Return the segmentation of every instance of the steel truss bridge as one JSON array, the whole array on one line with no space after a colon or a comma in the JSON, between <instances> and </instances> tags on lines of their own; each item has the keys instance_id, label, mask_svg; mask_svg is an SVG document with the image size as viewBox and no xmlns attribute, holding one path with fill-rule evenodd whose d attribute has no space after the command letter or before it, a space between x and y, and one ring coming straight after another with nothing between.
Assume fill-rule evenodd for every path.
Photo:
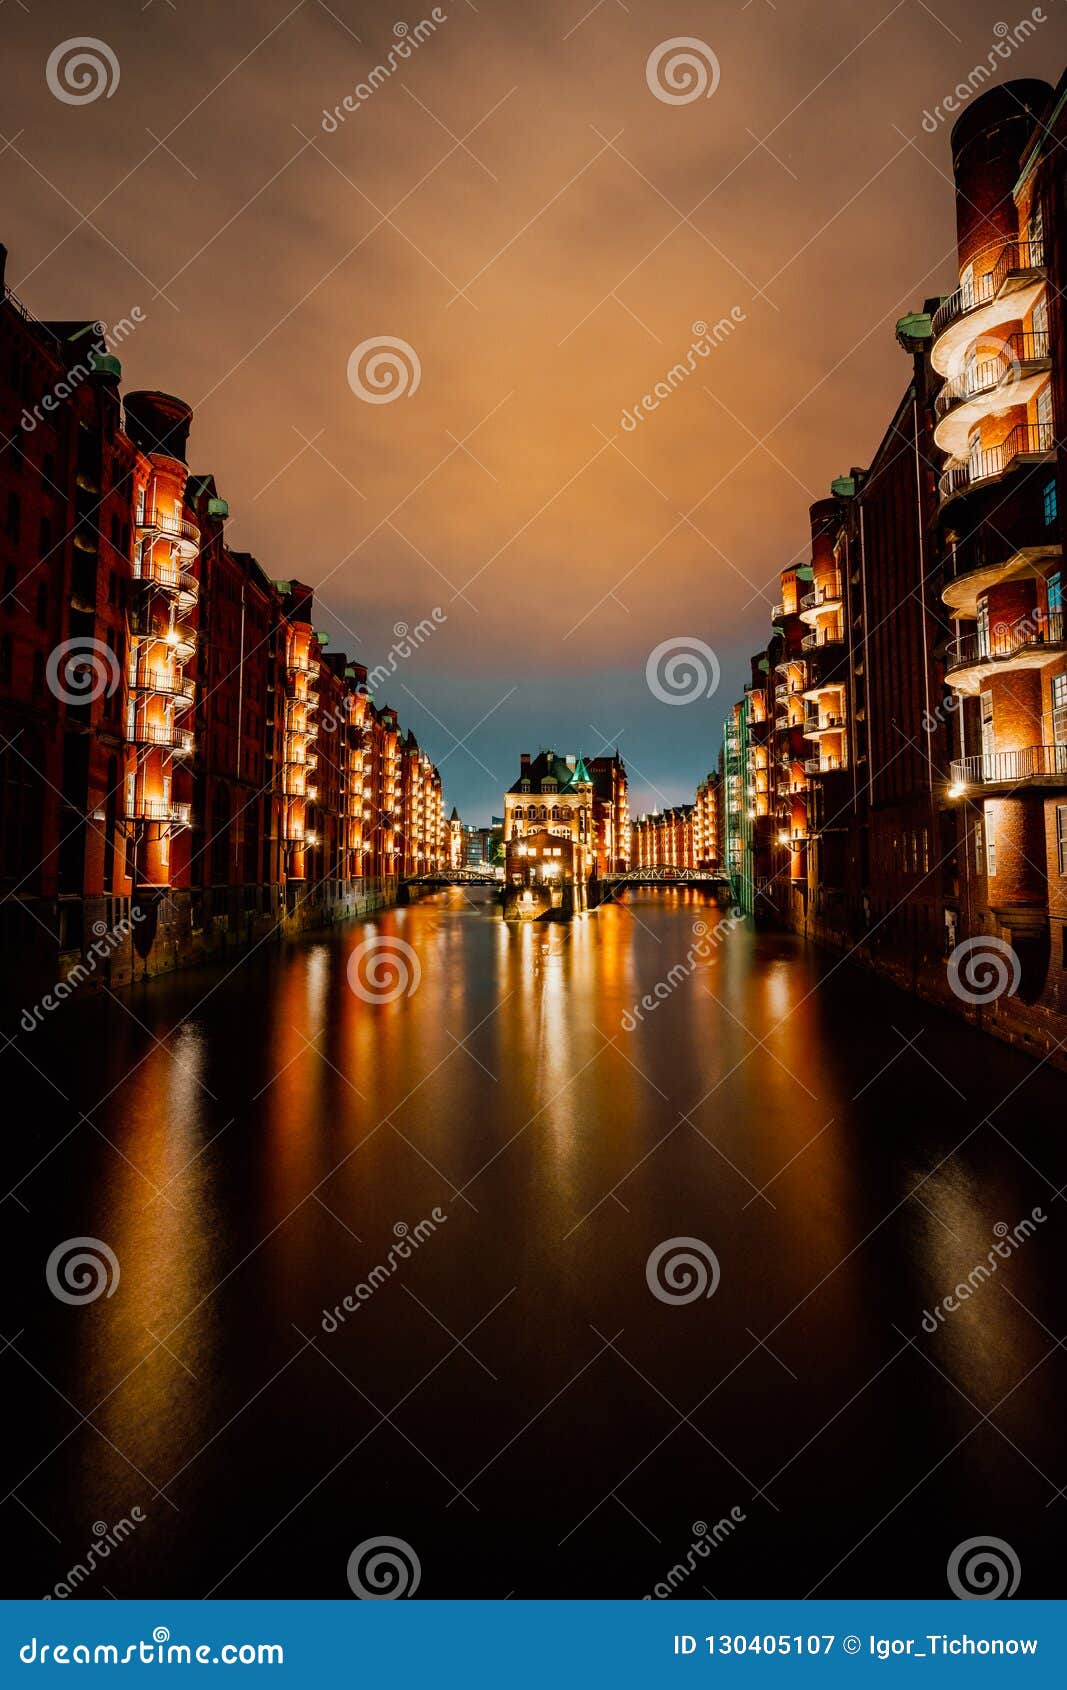
<instances>
[{"instance_id":1,"label":"steel truss bridge","mask_svg":"<svg viewBox=\"0 0 1067 1690\"><path fill-rule=\"evenodd\" d=\"M603 886L648 885L692 885L717 888L729 887L729 880L723 875L704 870L663 866L654 866L622 872L608 873L600 878L599 884Z\"/></svg>"},{"instance_id":2,"label":"steel truss bridge","mask_svg":"<svg viewBox=\"0 0 1067 1690\"><path fill-rule=\"evenodd\" d=\"M404 877L399 884L413 886L484 885L503 886L503 871L495 872L492 868L478 869L465 868L433 871L414 876Z\"/></svg>"}]
</instances>

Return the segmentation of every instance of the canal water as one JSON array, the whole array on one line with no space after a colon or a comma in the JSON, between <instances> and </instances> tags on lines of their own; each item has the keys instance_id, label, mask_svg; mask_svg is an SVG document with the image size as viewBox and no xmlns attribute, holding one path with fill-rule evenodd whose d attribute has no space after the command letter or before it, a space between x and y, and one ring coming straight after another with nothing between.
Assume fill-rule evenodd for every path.
<instances>
[{"instance_id":1,"label":"canal water","mask_svg":"<svg viewBox=\"0 0 1067 1690\"><path fill-rule=\"evenodd\" d=\"M570 926L505 926L490 894L451 890L414 907L120 995L68 1002L5 1050L8 1253L3 1394L27 1428L4 1448L7 1541L19 1544L9 1595L350 1597L349 1558L367 1540L395 1538L423 1596L942 1596L954 1550L972 1537L1002 1539L1019 1566L1021 1596L1061 1594L1067 1475L1064 1442L1064 1077L792 937L755 932L692 892L648 890ZM98 1265L79 1268L60 1247L80 1238Z\"/></svg>"}]
</instances>

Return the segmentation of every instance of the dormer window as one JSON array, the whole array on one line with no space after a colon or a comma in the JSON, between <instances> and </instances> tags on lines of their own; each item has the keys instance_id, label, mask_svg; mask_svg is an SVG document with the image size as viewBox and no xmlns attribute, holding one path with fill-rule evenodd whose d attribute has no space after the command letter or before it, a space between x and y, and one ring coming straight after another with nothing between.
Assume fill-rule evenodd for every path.
<instances>
[{"instance_id":1,"label":"dormer window","mask_svg":"<svg viewBox=\"0 0 1067 1690\"><path fill-rule=\"evenodd\" d=\"M530 782L527 778L520 782L522 792L527 793L531 790Z\"/></svg>"}]
</instances>

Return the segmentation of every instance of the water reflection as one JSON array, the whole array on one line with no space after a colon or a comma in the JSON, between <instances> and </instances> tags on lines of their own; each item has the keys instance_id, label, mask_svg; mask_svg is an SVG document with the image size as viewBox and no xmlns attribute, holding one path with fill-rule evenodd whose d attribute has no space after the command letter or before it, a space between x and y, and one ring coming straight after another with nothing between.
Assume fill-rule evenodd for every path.
<instances>
[{"instance_id":1,"label":"water reflection","mask_svg":"<svg viewBox=\"0 0 1067 1690\"><path fill-rule=\"evenodd\" d=\"M504 925L491 899L455 892L211 974L163 981L129 1001L142 1027L111 1004L86 1005L65 1019L63 1056L78 1072L98 1130L80 1129L27 1184L29 1251L44 1258L57 1238L91 1233L109 1242L123 1266L120 1292L71 1320L44 1295L28 1327L40 1366L100 1425L48 1460L45 1429L37 1506L108 1519L133 1486L173 1483L183 1525L137 1549L145 1564L122 1593L201 1593L234 1564L262 1530L299 1499L286 1579L253 1558L228 1594L296 1593L332 1530L330 1509L400 1521L432 1542L439 1504L404 1439L377 1434L332 1490L314 1487L363 1431L366 1400L407 1403L404 1431L450 1477L474 1474L503 1446L508 1510L549 1515L552 1544L670 1428L642 1375L685 1408L700 1401L702 1430L730 1454L724 1482L703 1444L670 1443L634 1507L653 1512L672 1497L691 1515L693 1486L737 1502L735 1466L759 1482L811 1441L820 1465L790 1464L755 1558L775 1557L793 1529L783 1518L789 1484L818 1488L827 1520L855 1520L853 1542L891 1505L902 1426L917 1443L908 1484L958 1442L961 1453L939 1473L939 1508L965 1514L975 1485L1013 1505L1017 1470L991 1471L975 1421L1007 1396L1005 1431L1042 1469L1057 1471L1032 1427L1055 1424L1059 1363L1042 1361L1058 1325L1047 1287L1050 1226L1042 1228L930 1334L921 1321L988 1253L997 1233L1052 1197L1033 1164L1054 1173L1052 1146L1012 1148L981 1124L1021 1082L1032 1122L1060 1106L1062 1082L964 1028L787 938L736 928L693 963L694 922L714 928L722 913L692 893L643 894L567 926ZM643 1266L653 1246L676 1235L705 1238L722 1262L722 1284L710 1303L669 1312L648 1293ZM332 1342L326 1359L302 1347L321 1317L437 1204L449 1222ZM377 1004L352 991L346 965L355 945L375 934L405 939L422 965L417 991ZM623 1332L632 1367L591 1364L593 1332ZM584 1385L528 1439L515 1435L573 1377ZM595 1511L581 1553L611 1560L612 1531ZM479 1331L486 1367L448 1346L506 1300ZM58 1143L70 1122L41 1116ZM211 1527L225 1509L231 1524L216 1543Z\"/></svg>"}]
</instances>

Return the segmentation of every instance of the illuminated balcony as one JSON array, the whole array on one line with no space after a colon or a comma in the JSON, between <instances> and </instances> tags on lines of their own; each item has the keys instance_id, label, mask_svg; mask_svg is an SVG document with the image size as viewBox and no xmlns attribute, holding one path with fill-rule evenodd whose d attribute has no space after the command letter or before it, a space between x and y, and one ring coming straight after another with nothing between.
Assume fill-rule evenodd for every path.
<instances>
[{"instance_id":1,"label":"illuminated balcony","mask_svg":"<svg viewBox=\"0 0 1067 1690\"><path fill-rule=\"evenodd\" d=\"M843 756L822 756L805 760L804 765L805 773L811 775L823 775L842 771L847 769L847 758Z\"/></svg>"},{"instance_id":2,"label":"illuminated balcony","mask_svg":"<svg viewBox=\"0 0 1067 1690\"><path fill-rule=\"evenodd\" d=\"M968 346L983 335L990 333L1006 320L1020 320L1029 312L1043 288L1045 276L1043 242L1013 242L977 255L977 262L997 252L990 268L966 289L960 289L942 303L932 320L933 343L931 357L935 370L943 377L962 365Z\"/></svg>"},{"instance_id":3,"label":"illuminated balcony","mask_svg":"<svg viewBox=\"0 0 1067 1690\"><path fill-rule=\"evenodd\" d=\"M806 715L803 726L803 733L805 738L818 738L822 735L843 732L845 727L845 721L843 715L826 712L822 713L814 712Z\"/></svg>"},{"instance_id":4,"label":"illuminated balcony","mask_svg":"<svg viewBox=\"0 0 1067 1690\"><path fill-rule=\"evenodd\" d=\"M168 748L180 755L189 755L195 751L195 736L192 730L180 728L170 724L148 723L141 723L136 725L128 737L128 741L134 745L157 746Z\"/></svg>"},{"instance_id":5,"label":"illuminated balcony","mask_svg":"<svg viewBox=\"0 0 1067 1690\"><path fill-rule=\"evenodd\" d=\"M191 807L189 803L169 801L158 798L140 797L127 802L124 809L125 819L169 824L175 826L188 827L191 816Z\"/></svg>"},{"instance_id":6,"label":"illuminated balcony","mask_svg":"<svg viewBox=\"0 0 1067 1690\"><path fill-rule=\"evenodd\" d=\"M946 653L946 679L955 690L976 693L989 675L1015 670L1040 669L1062 658L1066 644L1063 611L1048 613L1036 610L1008 626L998 625L988 632L975 630L951 642Z\"/></svg>"},{"instance_id":7,"label":"illuminated balcony","mask_svg":"<svg viewBox=\"0 0 1067 1690\"><path fill-rule=\"evenodd\" d=\"M197 525L174 513L147 512L142 509L137 512L136 529L138 535L150 540L160 537L171 542L176 553L181 556L192 559L198 555L200 547L200 534Z\"/></svg>"},{"instance_id":8,"label":"illuminated balcony","mask_svg":"<svg viewBox=\"0 0 1067 1690\"><path fill-rule=\"evenodd\" d=\"M802 649L806 651L821 649L828 646L835 646L843 643L843 635L839 625L828 628L817 628L803 638Z\"/></svg>"},{"instance_id":9,"label":"illuminated balcony","mask_svg":"<svg viewBox=\"0 0 1067 1690\"><path fill-rule=\"evenodd\" d=\"M993 356L978 356L960 375L945 383L937 397L935 407L937 419L933 438L940 449L953 457L965 458L971 432L984 417L1013 407L1026 405L1043 385L1050 367L1049 334L1045 331L1035 334L1014 333L1006 337Z\"/></svg>"},{"instance_id":10,"label":"illuminated balcony","mask_svg":"<svg viewBox=\"0 0 1067 1690\"><path fill-rule=\"evenodd\" d=\"M967 461L952 462L943 472L939 480L939 498L942 506L978 485L999 479L1027 459L1041 459L1054 451L1055 439L1051 422L1036 424L1018 424L1000 445L973 453Z\"/></svg>"},{"instance_id":11,"label":"illuminated balcony","mask_svg":"<svg viewBox=\"0 0 1067 1690\"><path fill-rule=\"evenodd\" d=\"M173 670L162 666L145 662L136 662L129 665L127 673L128 687L133 691L172 697L177 707L184 708L192 704L195 693L194 683Z\"/></svg>"},{"instance_id":12,"label":"illuminated balcony","mask_svg":"<svg viewBox=\"0 0 1067 1690\"><path fill-rule=\"evenodd\" d=\"M145 550L134 562L134 578L149 585L178 594L178 610L186 614L196 604L199 593L199 581L192 572L169 559Z\"/></svg>"},{"instance_id":13,"label":"illuminated balcony","mask_svg":"<svg viewBox=\"0 0 1067 1690\"><path fill-rule=\"evenodd\" d=\"M842 604L842 585L840 576L837 575L813 587L812 591L803 596L800 601L800 616L802 621L811 624L815 623L822 612L840 609Z\"/></svg>"},{"instance_id":14,"label":"illuminated balcony","mask_svg":"<svg viewBox=\"0 0 1067 1690\"><path fill-rule=\"evenodd\" d=\"M970 785L991 786L1010 786L1038 782L1061 786L1067 782L1067 743L1029 747L1025 749L990 753L953 760L949 768L954 788L963 789Z\"/></svg>"}]
</instances>

